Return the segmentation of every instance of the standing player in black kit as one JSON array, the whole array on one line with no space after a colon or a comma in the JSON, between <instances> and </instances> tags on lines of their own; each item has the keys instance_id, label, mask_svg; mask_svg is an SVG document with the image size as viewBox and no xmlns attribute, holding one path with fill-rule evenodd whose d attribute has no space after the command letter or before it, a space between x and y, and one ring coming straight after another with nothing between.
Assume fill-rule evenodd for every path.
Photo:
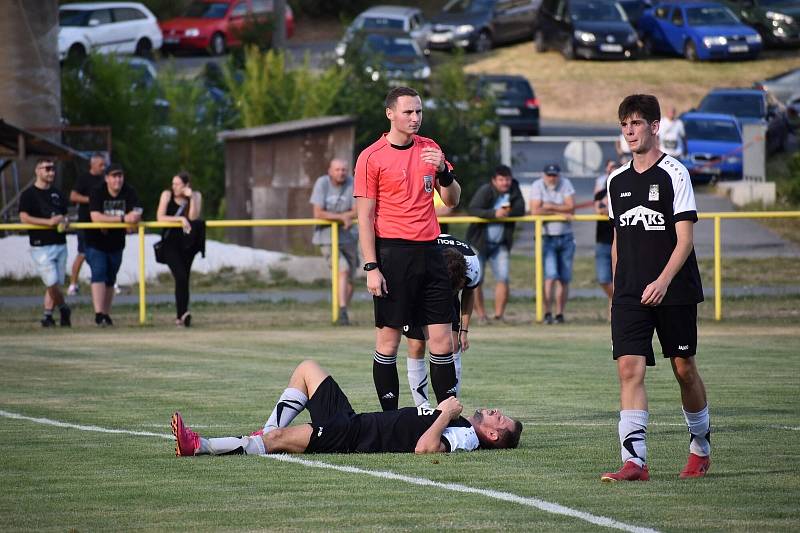
<instances>
[{"instance_id":1,"label":"standing player in black kit","mask_svg":"<svg viewBox=\"0 0 800 533\"><path fill-rule=\"evenodd\" d=\"M624 466L619 471L602 474L602 482L649 480L645 440L649 414L644 380L647 366L655 366L652 342L653 330L657 333L664 356L669 359L680 388L684 416L690 433L689 458L679 478L704 477L710 466L710 423L705 388L695 364L697 340L697 304L703 300L702 288L693 246L693 225L697 220L695 200L688 171L679 161L659 151L658 137L660 110L658 100L653 95L630 95L620 104L618 112L622 133L633 154L633 159L609 175L607 184L609 216L615 226L612 253L614 284L612 307L612 343L620 384L621 409L618 429Z\"/></svg>"}]
</instances>

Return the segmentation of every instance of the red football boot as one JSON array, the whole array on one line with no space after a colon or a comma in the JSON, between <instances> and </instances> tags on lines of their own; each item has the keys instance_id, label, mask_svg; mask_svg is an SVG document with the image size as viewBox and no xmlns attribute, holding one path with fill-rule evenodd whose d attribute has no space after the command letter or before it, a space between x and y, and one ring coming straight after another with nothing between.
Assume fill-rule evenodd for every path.
<instances>
[{"instance_id":1,"label":"red football boot","mask_svg":"<svg viewBox=\"0 0 800 533\"><path fill-rule=\"evenodd\" d=\"M686 465L680 473L679 478L683 479L704 477L707 473L710 467L710 457L706 456L699 456L693 453L690 453Z\"/></svg>"},{"instance_id":2,"label":"red football boot","mask_svg":"<svg viewBox=\"0 0 800 533\"><path fill-rule=\"evenodd\" d=\"M621 469L616 472L602 474L601 481L606 482L629 481L649 481L649 472L646 464L640 467L635 461L630 460L625 463Z\"/></svg>"},{"instance_id":3,"label":"red football boot","mask_svg":"<svg viewBox=\"0 0 800 533\"><path fill-rule=\"evenodd\" d=\"M198 434L185 425L179 412L175 412L172 416L171 421L172 432L176 439L176 456L194 456L200 445L200 438Z\"/></svg>"}]
</instances>

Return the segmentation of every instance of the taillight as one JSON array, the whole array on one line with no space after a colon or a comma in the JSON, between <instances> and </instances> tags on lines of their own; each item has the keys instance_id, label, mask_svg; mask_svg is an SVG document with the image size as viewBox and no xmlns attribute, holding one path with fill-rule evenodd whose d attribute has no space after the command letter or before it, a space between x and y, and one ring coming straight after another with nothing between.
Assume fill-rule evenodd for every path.
<instances>
[{"instance_id":1,"label":"taillight","mask_svg":"<svg viewBox=\"0 0 800 533\"><path fill-rule=\"evenodd\" d=\"M539 102L537 98L531 98L525 100L525 107L526 107L530 109L534 109L539 107Z\"/></svg>"}]
</instances>

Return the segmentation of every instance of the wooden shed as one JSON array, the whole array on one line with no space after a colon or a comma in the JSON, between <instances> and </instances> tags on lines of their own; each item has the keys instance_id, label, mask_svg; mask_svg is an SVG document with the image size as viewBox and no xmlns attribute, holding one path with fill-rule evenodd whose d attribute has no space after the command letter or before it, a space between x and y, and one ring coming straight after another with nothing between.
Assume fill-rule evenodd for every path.
<instances>
[{"instance_id":1,"label":"wooden shed","mask_svg":"<svg viewBox=\"0 0 800 533\"><path fill-rule=\"evenodd\" d=\"M226 219L273 219L312 218L312 210L309 199L315 180L326 172L331 158L346 160L352 173L355 127L355 118L351 116L329 116L285 122L257 127L220 132L217 137L225 143L225 183ZM227 236L229 240L241 245L271 250L299 253L312 251L311 239L313 227L298 228L276 227L229 229Z\"/></svg>"}]
</instances>

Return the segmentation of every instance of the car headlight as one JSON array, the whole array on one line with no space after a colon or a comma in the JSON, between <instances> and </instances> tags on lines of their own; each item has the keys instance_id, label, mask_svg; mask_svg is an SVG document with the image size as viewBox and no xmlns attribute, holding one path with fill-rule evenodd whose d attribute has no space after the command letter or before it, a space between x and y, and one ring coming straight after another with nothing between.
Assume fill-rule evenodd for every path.
<instances>
[{"instance_id":1,"label":"car headlight","mask_svg":"<svg viewBox=\"0 0 800 533\"><path fill-rule=\"evenodd\" d=\"M703 43L707 49L713 46L723 46L727 44L727 38L723 36L711 36L703 38Z\"/></svg>"},{"instance_id":2,"label":"car headlight","mask_svg":"<svg viewBox=\"0 0 800 533\"><path fill-rule=\"evenodd\" d=\"M724 158L724 162L727 164L740 164L742 161L741 157L737 156L729 156Z\"/></svg>"},{"instance_id":3,"label":"car headlight","mask_svg":"<svg viewBox=\"0 0 800 533\"><path fill-rule=\"evenodd\" d=\"M782 22L788 24L793 24L794 20L792 17L783 13L776 12L770 11L765 12L765 17L775 22Z\"/></svg>"},{"instance_id":4,"label":"car headlight","mask_svg":"<svg viewBox=\"0 0 800 533\"><path fill-rule=\"evenodd\" d=\"M336 55L340 57L344 56L346 51L346 44L340 42L336 45L335 50Z\"/></svg>"},{"instance_id":5,"label":"car headlight","mask_svg":"<svg viewBox=\"0 0 800 533\"><path fill-rule=\"evenodd\" d=\"M198 37L200 33L198 28L189 28L185 30L184 35L187 37Z\"/></svg>"},{"instance_id":6,"label":"car headlight","mask_svg":"<svg viewBox=\"0 0 800 533\"><path fill-rule=\"evenodd\" d=\"M377 82L380 78L380 72L376 70L372 72L370 78L371 76L372 81Z\"/></svg>"},{"instance_id":7,"label":"car headlight","mask_svg":"<svg viewBox=\"0 0 800 533\"><path fill-rule=\"evenodd\" d=\"M431 72L430 66L426 66L422 68L415 70L413 76L417 79L426 79L430 76Z\"/></svg>"},{"instance_id":8,"label":"car headlight","mask_svg":"<svg viewBox=\"0 0 800 533\"><path fill-rule=\"evenodd\" d=\"M465 25L460 25L455 28L455 32L456 34L460 34L462 35L472 33L475 29L473 25L469 24L463 24Z\"/></svg>"},{"instance_id":9,"label":"car headlight","mask_svg":"<svg viewBox=\"0 0 800 533\"><path fill-rule=\"evenodd\" d=\"M574 37L575 39L585 43L592 43L596 41L596 37L594 33L586 32L579 30L574 30Z\"/></svg>"},{"instance_id":10,"label":"car headlight","mask_svg":"<svg viewBox=\"0 0 800 533\"><path fill-rule=\"evenodd\" d=\"M630 33L627 37L627 43L630 44L635 44L638 39L638 35L634 32L635 33Z\"/></svg>"},{"instance_id":11,"label":"car headlight","mask_svg":"<svg viewBox=\"0 0 800 533\"><path fill-rule=\"evenodd\" d=\"M752 35L747 35L746 38L746 42L752 44L757 44L762 42L762 38L761 38L760 34L756 34Z\"/></svg>"}]
</instances>

